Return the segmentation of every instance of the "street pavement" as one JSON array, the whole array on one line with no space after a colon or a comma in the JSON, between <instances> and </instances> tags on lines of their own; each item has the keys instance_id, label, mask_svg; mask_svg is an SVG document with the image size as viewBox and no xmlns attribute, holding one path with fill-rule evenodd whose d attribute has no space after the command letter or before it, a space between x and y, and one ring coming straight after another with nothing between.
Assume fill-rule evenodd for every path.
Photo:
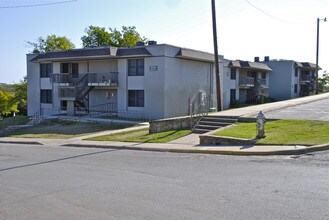
<instances>
[{"instance_id":1,"label":"street pavement","mask_svg":"<svg viewBox=\"0 0 329 220\"><path fill-rule=\"evenodd\" d=\"M122 149L152 151L166 152L189 153L227 154L234 155L275 155L302 154L322 150L329 150L329 144L314 146L307 146L291 145L287 146L279 145L265 145L243 146L245 145L229 146L199 145L199 139L197 134L191 134L168 143L160 144L119 142L89 141L83 139L102 135L106 135L114 133L148 127L148 124L143 123L140 127L133 127L121 130L111 131L105 131L71 139L39 139L17 138L12 138L8 137L0 138L0 143L20 143L48 145L59 145L77 147L90 147L97 148ZM296 119L291 116L301 119L315 120L313 119L328 121L329 112L328 108L329 97L329 93L305 97L296 99L253 106L243 108L233 109L215 113L215 115L231 116L235 116L243 118L255 118L259 111L264 111L266 118L285 119Z\"/></svg>"},{"instance_id":2,"label":"street pavement","mask_svg":"<svg viewBox=\"0 0 329 220\"><path fill-rule=\"evenodd\" d=\"M0 220L18 219L23 220L64 219L76 220L93 219L189 219L225 219L229 220L250 219L287 219L292 220L329 219L329 179L328 175L329 161L329 152L324 152L298 156L264 156L236 157L221 155L189 154L179 154L107 149L77 148L43 145L28 145L0 144Z\"/></svg>"}]
</instances>

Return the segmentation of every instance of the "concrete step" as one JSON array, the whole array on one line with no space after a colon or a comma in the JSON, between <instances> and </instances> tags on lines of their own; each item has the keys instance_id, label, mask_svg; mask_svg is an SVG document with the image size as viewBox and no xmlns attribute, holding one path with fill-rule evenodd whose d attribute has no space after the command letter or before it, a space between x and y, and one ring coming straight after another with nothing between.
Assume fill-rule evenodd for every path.
<instances>
[{"instance_id":1,"label":"concrete step","mask_svg":"<svg viewBox=\"0 0 329 220\"><path fill-rule=\"evenodd\" d=\"M226 118L218 117L206 116L201 120L204 121L220 122L231 123L236 123L238 119L236 118L237 119L233 118Z\"/></svg>"},{"instance_id":2,"label":"concrete step","mask_svg":"<svg viewBox=\"0 0 329 220\"><path fill-rule=\"evenodd\" d=\"M199 123L196 127L196 129L200 129L209 130L210 131L211 130L215 130L221 127L215 126L203 125L199 125Z\"/></svg>"},{"instance_id":3,"label":"concrete step","mask_svg":"<svg viewBox=\"0 0 329 220\"><path fill-rule=\"evenodd\" d=\"M234 124L238 121L238 118L236 117L226 116L222 116L208 115L202 118L202 119L197 125L193 131L193 133L197 133L201 134L224 127Z\"/></svg>"},{"instance_id":4,"label":"concrete step","mask_svg":"<svg viewBox=\"0 0 329 220\"><path fill-rule=\"evenodd\" d=\"M196 128L192 131L194 132L192 133L201 134L211 131L211 130Z\"/></svg>"},{"instance_id":5,"label":"concrete step","mask_svg":"<svg viewBox=\"0 0 329 220\"><path fill-rule=\"evenodd\" d=\"M231 125L235 123L225 122L214 121L206 120L201 120L198 125L205 125L214 126L221 127Z\"/></svg>"}]
</instances>

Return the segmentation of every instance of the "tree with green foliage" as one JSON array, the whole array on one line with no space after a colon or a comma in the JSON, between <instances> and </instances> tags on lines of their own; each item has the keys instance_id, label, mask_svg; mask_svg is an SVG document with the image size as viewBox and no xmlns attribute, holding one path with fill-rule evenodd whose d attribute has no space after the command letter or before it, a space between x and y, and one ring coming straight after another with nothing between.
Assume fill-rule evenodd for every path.
<instances>
[{"instance_id":1,"label":"tree with green foliage","mask_svg":"<svg viewBox=\"0 0 329 220\"><path fill-rule=\"evenodd\" d=\"M18 104L17 108L19 113L22 115L27 115L27 78L26 76L18 83L13 85L14 89L14 96L13 98L15 103L16 101Z\"/></svg>"},{"instance_id":2,"label":"tree with green foliage","mask_svg":"<svg viewBox=\"0 0 329 220\"><path fill-rule=\"evenodd\" d=\"M318 77L318 80L319 90L323 92L328 91L329 91L329 73L327 71L323 71L325 72L321 75L323 76Z\"/></svg>"},{"instance_id":3,"label":"tree with green foliage","mask_svg":"<svg viewBox=\"0 0 329 220\"><path fill-rule=\"evenodd\" d=\"M90 25L89 27L85 29L85 33L87 34L81 37L82 43L84 48L89 47L93 47L109 45L113 44L111 41L111 34L103 27L94 26Z\"/></svg>"},{"instance_id":4,"label":"tree with green foliage","mask_svg":"<svg viewBox=\"0 0 329 220\"><path fill-rule=\"evenodd\" d=\"M18 107L18 101L17 103L14 99L14 95L10 92L8 92L1 90L0 91L0 114L3 115L8 115L14 112L18 112L17 105Z\"/></svg>"},{"instance_id":5,"label":"tree with green foliage","mask_svg":"<svg viewBox=\"0 0 329 220\"><path fill-rule=\"evenodd\" d=\"M136 45L136 43L141 41L144 42L146 41L146 38L141 36L137 31L135 26L123 26L121 31L114 28L115 29L109 28L108 32L104 27L93 26L91 25L85 29L85 33L87 34L81 37L82 43L84 48L89 47L105 46L124 47L131 47Z\"/></svg>"},{"instance_id":6,"label":"tree with green foliage","mask_svg":"<svg viewBox=\"0 0 329 220\"><path fill-rule=\"evenodd\" d=\"M52 34L54 35L48 35L46 38L40 37L37 39L37 42L27 42L33 49L32 53L36 53L36 54L50 51L61 50L68 50L73 49L76 47L75 46L67 37L63 36L64 37L59 36Z\"/></svg>"}]
</instances>

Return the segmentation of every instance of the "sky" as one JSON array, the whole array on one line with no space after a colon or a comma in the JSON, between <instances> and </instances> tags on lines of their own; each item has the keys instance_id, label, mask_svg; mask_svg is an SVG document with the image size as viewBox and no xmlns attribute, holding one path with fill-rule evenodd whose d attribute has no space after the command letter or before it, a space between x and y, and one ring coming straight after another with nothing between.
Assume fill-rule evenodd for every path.
<instances>
[{"instance_id":1,"label":"sky","mask_svg":"<svg viewBox=\"0 0 329 220\"><path fill-rule=\"evenodd\" d=\"M0 63L0 83L10 83L19 82L26 74L26 54L32 51L27 42L36 42L38 37L45 37L51 34L68 37L78 48L82 47L81 38L89 25L121 29L122 26L136 26L137 32L151 40L155 40L160 44L164 43L213 53L213 41L211 7L211 0L71 0L0 0L0 40L1 44ZM255 56L259 56L262 61L264 56L268 56L272 59L282 59L316 63L316 30L317 18L329 18L329 0L215 0L216 6L218 45L219 53L228 59L253 61ZM329 70L329 22L320 21L320 36L319 65L324 70Z\"/></svg>"}]
</instances>

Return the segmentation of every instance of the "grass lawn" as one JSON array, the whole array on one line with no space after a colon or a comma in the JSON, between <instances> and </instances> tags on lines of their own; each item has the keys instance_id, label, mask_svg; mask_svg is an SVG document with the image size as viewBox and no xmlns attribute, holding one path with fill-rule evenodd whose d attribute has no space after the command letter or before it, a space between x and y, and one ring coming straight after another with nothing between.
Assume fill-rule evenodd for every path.
<instances>
[{"instance_id":1,"label":"grass lawn","mask_svg":"<svg viewBox=\"0 0 329 220\"><path fill-rule=\"evenodd\" d=\"M12 132L6 135L10 137L29 138L37 138L60 139L66 139L85 135L96 132L107 130L113 130L120 129L132 126L133 125L110 123L112 124L99 123L89 122L91 123L83 122L78 122L55 119L53 120L46 120L41 123L37 125L32 127L19 129Z\"/></svg>"},{"instance_id":2,"label":"grass lawn","mask_svg":"<svg viewBox=\"0 0 329 220\"><path fill-rule=\"evenodd\" d=\"M15 117L7 117L2 120L0 120L0 129L3 129L9 126L22 125L27 124L29 120L29 117L25 116L22 116L18 115Z\"/></svg>"},{"instance_id":3,"label":"grass lawn","mask_svg":"<svg viewBox=\"0 0 329 220\"><path fill-rule=\"evenodd\" d=\"M151 134L149 134L149 129L145 128L147 129L141 129L133 131L123 132L115 134L102 136L91 138L85 139L87 140L102 141L114 141L129 142L133 142L154 143L165 143L176 139L184 136L191 133L191 130L173 130Z\"/></svg>"},{"instance_id":4,"label":"grass lawn","mask_svg":"<svg viewBox=\"0 0 329 220\"><path fill-rule=\"evenodd\" d=\"M266 138L258 140L256 144L268 144L279 145L283 144L310 145L315 145L320 144L329 143L329 122L310 121L302 120L279 120L265 123L265 128ZM255 138L256 134L256 123L237 123L237 125L221 131L215 133L214 135L221 136L236 137L240 138L251 139Z\"/></svg>"}]
</instances>

